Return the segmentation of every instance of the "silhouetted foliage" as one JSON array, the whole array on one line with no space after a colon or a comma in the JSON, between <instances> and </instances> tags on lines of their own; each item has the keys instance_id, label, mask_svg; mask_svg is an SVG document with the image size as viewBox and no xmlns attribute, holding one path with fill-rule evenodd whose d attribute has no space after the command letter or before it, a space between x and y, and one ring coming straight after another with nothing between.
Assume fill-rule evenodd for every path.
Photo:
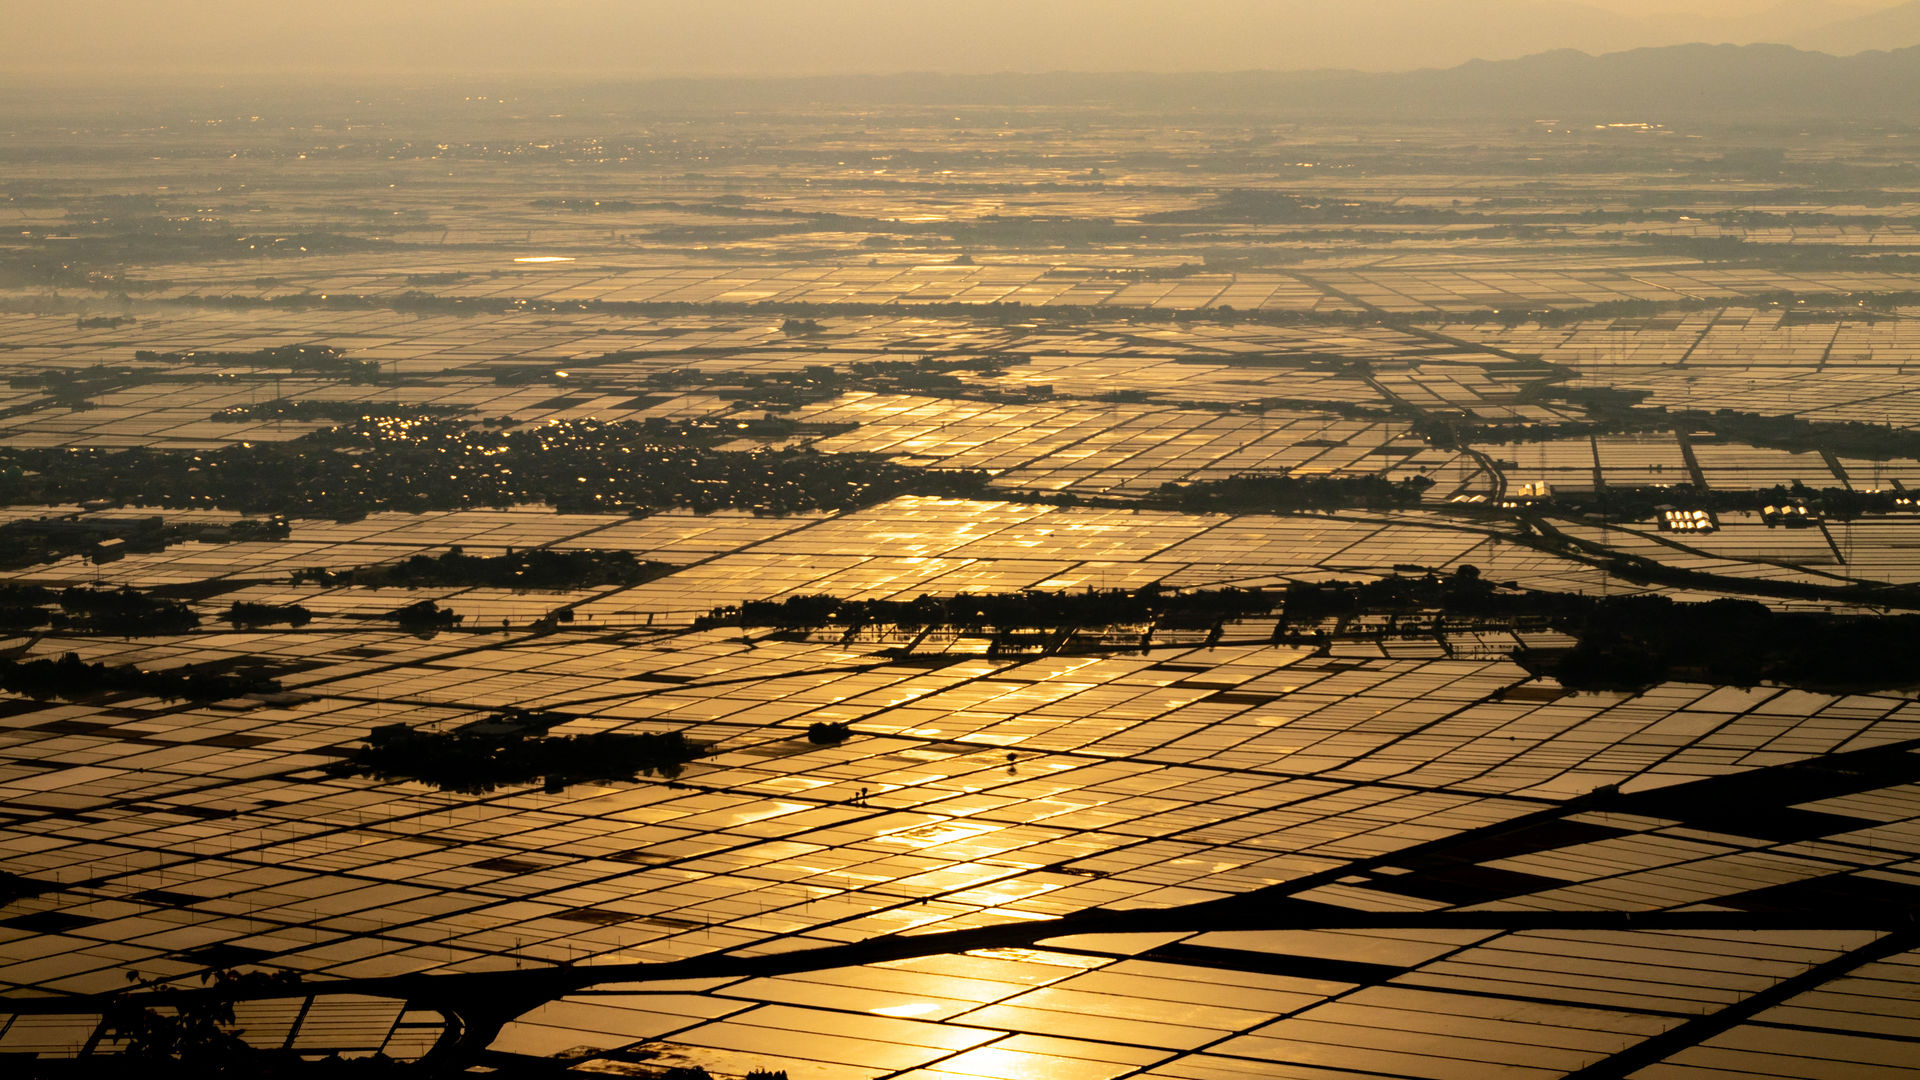
<instances>
[{"instance_id":1,"label":"silhouetted foliage","mask_svg":"<svg viewBox=\"0 0 1920 1080\"><path fill-rule=\"evenodd\" d=\"M1387 509L1416 506L1434 481L1422 475L1398 481L1374 474L1355 476L1308 476L1243 474L1219 480L1164 484L1145 499L1148 505L1164 506L1191 513L1235 513L1358 508Z\"/></svg>"},{"instance_id":2,"label":"silhouetted foliage","mask_svg":"<svg viewBox=\"0 0 1920 1080\"><path fill-rule=\"evenodd\" d=\"M23 520L0 525L0 568L16 568L84 554L100 561L135 552L157 552L176 542L193 541L212 543L285 539L290 533L290 524L283 518L226 522L178 522L169 524L159 515L117 518L71 515L57 518Z\"/></svg>"},{"instance_id":3,"label":"silhouetted foliage","mask_svg":"<svg viewBox=\"0 0 1920 1080\"><path fill-rule=\"evenodd\" d=\"M517 589L566 590L614 585L636 585L670 574L678 568L670 564L639 560L630 550L556 550L539 548L493 556L473 556L456 546L440 556L416 555L400 562L335 571L319 567L294 572L292 584L348 585L386 587L470 586Z\"/></svg>"},{"instance_id":4,"label":"silhouetted foliage","mask_svg":"<svg viewBox=\"0 0 1920 1080\"><path fill-rule=\"evenodd\" d=\"M305 607L297 604L283 605L234 601L223 617L238 629L247 630L272 625L285 624L298 628L312 621L312 613Z\"/></svg>"},{"instance_id":5,"label":"silhouetted foliage","mask_svg":"<svg viewBox=\"0 0 1920 1080\"><path fill-rule=\"evenodd\" d=\"M283 368L299 374L340 377L355 382L375 381L379 375L379 367L376 361L351 359L343 350L331 346L311 345L285 345L250 351L188 350L175 352L135 351L135 361L169 365L198 363L224 367Z\"/></svg>"},{"instance_id":6,"label":"silhouetted foliage","mask_svg":"<svg viewBox=\"0 0 1920 1080\"><path fill-rule=\"evenodd\" d=\"M678 732L630 734L604 732L578 736L528 736L524 728L506 724L441 733L417 731L400 724L374 729L363 748L328 769L332 775L419 781L446 790L480 794L501 787L543 781L547 790L559 790L572 783L595 781L631 781L642 775L677 778L685 764L701 756L705 750Z\"/></svg>"},{"instance_id":7,"label":"silhouetted foliage","mask_svg":"<svg viewBox=\"0 0 1920 1080\"><path fill-rule=\"evenodd\" d=\"M867 454L821 454L798 448L722 451L655 440L644 424L570 421L514 432L492 432L449 421L376 421L343 425L284 442L234 445L207 451L0 448L0 504L55 504L99 497L173 507L230 507L262 512L354 519L379 509L415 511L544 502L569 513L689 507L699 512L736 508L774 514L866 506L907 493L964 497L983 493L989 478L979 471L913 469Z\"/></svg>"},{"instance_id":8,"label":"silhouetted foliage","mask_svg":"<svg viewBox=\"0 0 1920 1080\"><path fill-rule=\"evenodd\" d=\"M1395 575L1362 581L1291 582L1285 587L1283 616L1290 624L1365 614L1433 612L1459 617L1508 619L1526 616L1550 616L1583 611L1590 601L1586 596L1499 587L1483 577L1477 567L1462 564L1452 574Z\"/></svg>"},{"instance_id":9,"label":"silhouetted foliage","mask_svg":"<svg viewBox=\"0 0 1920 1080\"><path fill-rule=\"evenodd\" d=\"M12 636L32 632L50 625L52 618L51 614L42 608L27 606L0 606L0 635Z\"/></svg>"},{"instance_id":10,"label":"silhouetted foliage","mask_svg":"<svg viewBox=\"0 0 1920 1080\"><path fill-rule=\"evenodd\" d=\"M1176 592L1149 585L1136 590L1100 590L937 596L923 595L911 601L849 600L824 594L791 596L777 601L751 601L737 608L716 609L708 617L708 623L795 630L839 626L889 625L915 629L933 627L1021 629L1157 624L1209 626L1224 620L1269 612L1281 602L1280 593L1232 589Z\"/></svg>"},{"instance_id":11,"label":"silhouetted foliage","mask_svg":"<svg viewBox=\"0 0 1920 1080\"><path fill-rule=\"evenodd\" d=\"M293 989L301 984L294 972L245 972L221 970L201 973L200 982L215 992L178 998L170 1012L162 1013L126 998L113 998L103 1014L102 1033L125 1044L120 1053L148 1068L176 1065L220 1073L256 1052L234 1030L233 994L270 989ZM138 982L138 973L128 973L128 982Z\"/></svg>"},{"instance_id":12,"label":"silhouetted foliage","mask_svg":"<svg viewBox=\"0 0 1920 1080\"><path fill-rule=\"evenodd\" d=\"M1865 491L1847 488L1810 488L1798 482L1761 489L1700 488L1688 482L1667 487L1608 487L1591 490L1557 490L1531 505L1563 515L1596 514L1619 520L1641 520L1652 517L1660 507L1671 506L1718 512L1764 512L1767 507L1803 506L1817 516L1846 522L1868 515L1911 512L1915 507L1900 501L1912 496L1895 491Z\"/></svg>"},{"instance_id":13,"label":"silhouetted foliage","mask_svg":"<svg viewBox=\"0 0 1920 1080\"><path fill-rule=\"evenodd\" d=\"M253 694L277 692L280 684L271 679L257 676L186 671L148 671L129 666L86 663L76 654L68 653L58 660L45 659L22 661L0 658L0 689L40 699L59 698L78 700L109 694L131 694L171 700L213 701Z\"/></svg>"},{"instance_id":14,"label":"silhouetted foliage","mask_svg":"<svg viewBox=\"0 0 1920 1080\"><path fill-rule=\"evenodd\" d=\"M1911 660L1920 646L1920 615L1867 616L1775 611L1751 600L1721 599L1703 603L1680 603L1662 594L1599 599L1580 620L1564 619L1558 626L1576 637L1576 645L1562 652L1519 652L1515 658L1528 668L1551 675L1571 689L1641 689L1663 681L1676 680L1745 687L1767 682L1818 688L1868 688L1910 685L1920 680Z\"/></svg>"},{"instance_id":15,"label":"silhouetted foliage","mask_svg":"<svg viewBox=\"0 0 1920 1080\"><path fill-rule=\"evenodd\" d=\"M970 388L960 372L986 377L1001 374L1013 361L997 354L965 356L926 356L915 359L854 361L843 366L811 365L797 370L764 372L690 368L651 372L646 379L650 387L661 390L709 389L718 396L735 400L746 406L782 410L832 399L849 392L944 394L951 396ZM623 354L608 354L599 361L620 358ZM976 397L987 391L974 387Z\"/></svg>"},{"instance_id":16,"label":"silhouetted foliage","mask_svg":"<svg viewBox=\"0 0 1920 1080\"><path fill-rule=\"evenodd\" d=\"M1920 431L1857 421L1817 421L1795 416L1767 415L1728 409L1709 411L1645 408L1635 405L1645 394L1601 388L1543 391L1540 396L1569 400L1589 410L1587 418L1550 423L1490 424L1457 417L1426 416L1412 422L1414 433L1440 447L1536 442L1604 435L1686 430L1711 432L1721 438L1749 445L1798 452L1828 451L1841 456L1871 460L1920 459Z\"/></svg>"},{"instance_id":17,"label":"silhouetted foliage","mask_svg":"<svg viewBox=\"0 0 1920 1080\"><path fill-rule=\"evenodd\" d=\"M54 621L56 629L81 633L98 633L123 636L169 635L187 633L198 625L199 617L182 602L153 596L131 588L99 589L75 586L64 590L58 595L63 614Z\"/></svg>"},{"instance_id":18,"label":"silhouetted foliage","mask_svg":"<svg viewBox=\"0 0 1920 1080\"><path fill-rule=\"evenodd\" d=\"M1465 565L1452 575L1396 576L1361 582L1296 582L1287 586L1284 619L1295 625L1367 615L1421 616L1404 625L1406 633L1496 627L1553 630L1574 637L1575 645L1562 649L1518 650L1514 658L1530 670L1552 676L1571 689L1641 689L1670 679L1740 686L1769 682L1808 687L1871 688L1919 683L1910 658L1920 646L1920 615L1883 616L1775 611L1755 601L1730 599L1685 603L1660 594L1593 596L1496 586Z\"/></svg>"},{"instance_id":19,"label":"silhouetted foliage","mask_svg":"<svg viewBox=\"0 0 1920 1080\"><path fill-rule=\"evenodd\" d=\"M235 1001L244 997L303 997L302 979L294 972L203 971L198 990L160 986L156 997L111 997L104 1008L101 1032L112 1049L75 1062L65 1062L50 1074L63 1077L120 1077L187 1078L218 1077L233 1080L265 1080L282 1077L436 1076L440 1071L428 1065L398 1062L382 1054L347 1059L336 1053L311 1061L289 1047L255 1047L244 1040L245 1030L236 1026ZM146 990L137 973L127 974L128 981Z\"/></svg>"},{"instance_id":20,"label":"silhouetted foliage","mask_svg":"<svg viewBox=\"0 0 1920 1080\"><path fill-rule=\"evenodd\" d=\"M56 602L56 593L42 586L13 583L0 583L0 633L11 635L28 632L51 624L53 616L45 607Z\"/></svg>"},{"instance_id":21,"label":"silhouetted foliage","mask_svg":"<svg viewBox=\"0 0 1920 1080\"><path fill-rule=\"evenodd\" d=\"M41 881L7 872L0 872L0 903L59 890L61 885Z\"/></svg>"},{"instance_id":22,"label":"silhouetted foliage","mask_svg":"<svg viewBox=\"0 0 1920 1080\"><path fill-rule=\"evenodd\" d=\"M452 628L465 618L461 615L440 607L435 600L421 600L390 612L384 617L394 621L401 629L411 633L428 635Z\"/></svg>"},{"instance_id":23,"label":"silhouetted foliage","mask_svg":"<svg viewBox=\"0 0 1920 1080\"><path fill-rule=\"evenodd\" d=\"M851 737L851 729L846 722L816 722L809 726L807 734L808 741L816 745L834 745L845 741Z\"/></svg>"},{"instance_id":24,"label":"silhouetted foliage","mask_svg":"<svg viewBox=\"0 0 1920 1080\"><path fill-rule=\"evenodd\" d=\"M325 401L276 398L268 401L228 407L212 413L210 419L220 421L273 420L350 422L365 419L389 417L406 420L418 420L457 417L466 411L455 407L358 401Z\"/></svg>"},{"instance_id":25,"label":"silhouetted foliage","mask_svg":"<svg viewBox=\"0 0 1920 1080\"><path fill-rule=\"evenodd\" d=\"M1827 450L1842 456L1873 460L1920 459L1920 431L1857 421L1815 421L1796 416L1772 416L1727 409L1712 411L1673 411L1676 423L1706 428L1723 437L1751 445L1794 451Z\"/></svg>"}]
</instances>

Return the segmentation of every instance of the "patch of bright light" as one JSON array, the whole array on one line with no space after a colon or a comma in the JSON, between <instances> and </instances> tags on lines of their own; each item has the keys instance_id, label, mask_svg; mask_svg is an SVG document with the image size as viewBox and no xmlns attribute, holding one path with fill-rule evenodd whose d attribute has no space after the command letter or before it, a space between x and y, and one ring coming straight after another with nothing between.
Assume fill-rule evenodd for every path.
<instances>
[{"instance_id":1,"label":"patch of bright light","mask_svg":"<svg viewBox=\"0 0 1920 1080\"><path fill-rule=\"evenodd\" d=\"M516 263L547 263L570 262L575 260L570 257L548 256L531 256L529 257L517 257L512 260Z\"/></svg>"}]
</instances>

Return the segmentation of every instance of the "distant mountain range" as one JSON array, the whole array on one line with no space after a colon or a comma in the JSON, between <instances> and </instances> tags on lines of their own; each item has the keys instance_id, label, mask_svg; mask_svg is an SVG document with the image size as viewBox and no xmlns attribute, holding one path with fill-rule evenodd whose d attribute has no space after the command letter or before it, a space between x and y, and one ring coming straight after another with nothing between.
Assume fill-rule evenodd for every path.
<instances>
[{"instance_id":1,"label":"distant mountain range","mask_svg":"<svg viewBox=\"0 0 1920 1080\"><path fill-rule=\"evenodd\" d=\"M1506 61L1476 61L1446 70L1314 80L1290 96L1297 104L1338 102L1342 90L1351 90L1354 100L1380 106L1469 112L1619 114L1619 119L1660 120L1663 115L1753 113L1793 116L1915 118L1920 104L1920 46L1841 57L1779 45L1713 45L1689 44L1592 56L1567 49Z\"/></svg>"},{"instance_id":2,"label":"distant mountain range","mask_svg":"<svg viewBox=\"0 0 1920 1080\"><path fill-rule=\"evenodd\" d=\"M743 80L696 79L606 83L604 88L628 101L643 100L660 107L793 102L952 105L1106 104L1323 114L1502 115L1535 118L1658 122L1673 117L1741 114L1807 118L1920 119L1920 46L1841 57L1778 45L1714 45L1688 44L1596 55L1561 49L1512 60L1470 62L1450 68L1385 74L1354 71L1179 73L918 74Z\"/></svg>"},{"instance_id":3,"label":"distant mountain range","mask_svg":"<svg viewBox=\"0 0 1920 1080\"><path fill-rule=\"evenodd\" d=\"M1651 13L1709 0L1124 0L518 0L331 0L325 5L263 4L255 0L196 0L191 4L158 4L148 0L90 0L83 4L13 4L8 12L9 74L66 73L97 79L138 79L162 73L277 76L495 74L621 78L837 75L892 72L1203 71L1344 69L1377 72L1453 67L1472 59L1503 60L1568 48L1596 54L1693 43L1774 43L1838 54L1920 45L1920 0L1777 0L1712 0L1720 16Z\"/></svg>"},{"instance_id":4,"label":"distant mountain range","mask_svg":"<svg viewBox=\"0 0 1920 1080\"><path fill-rule=\"evenodd\" d=\"M1784 42L1804 48L1840 55L1920 44L1920 0L1912 0L1893 8L1807 27L1803 30L1747 39Z\"/></svg>"}]
</instances>

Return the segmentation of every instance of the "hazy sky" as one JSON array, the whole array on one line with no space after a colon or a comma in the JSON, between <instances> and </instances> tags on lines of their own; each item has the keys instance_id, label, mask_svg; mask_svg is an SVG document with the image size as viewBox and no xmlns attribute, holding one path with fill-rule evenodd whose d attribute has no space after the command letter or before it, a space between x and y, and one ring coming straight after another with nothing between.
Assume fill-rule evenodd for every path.
<instances>
[{"instance_id":1,"label":"hazy sky","mask_svg":"<svg viewBox=\"0 0 1920 1080\"><path fill-rule=\"evenodd\" d=\"M1895 4L1893 0L1306 0L0 0L0 22L10 40L8 70L108 76L166 72L211 76L264 73L556 73L635 76L925 71L1200 70L1440 66L1562 47L1599 51L1683 40L1771 40Z\"/></svg>"}]
</instances>

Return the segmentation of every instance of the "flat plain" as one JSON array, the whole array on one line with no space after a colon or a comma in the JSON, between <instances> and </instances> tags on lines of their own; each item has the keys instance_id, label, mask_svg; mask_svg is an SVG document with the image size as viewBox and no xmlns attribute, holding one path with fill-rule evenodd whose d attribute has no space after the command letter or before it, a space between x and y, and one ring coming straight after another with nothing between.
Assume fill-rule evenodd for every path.
<instances>
[{"instance_id":1,"label":"flat plain","mask_svg":"<svg viewBox=\"0 0 1920 1080\"><path fill-rule=\"evenodd\" d=\"M1920 356L1915 129L1862 124L1821 135L1699 122L1352 123L1093 108L775 108L668 115L599 91L415 91L331 103L113 109L10 98L0 150L0 487L6 660L101 664L84 686L13 683L0 699L0 1055L57 1076L130 1049L103 1018L115 999L184 1006L209 971L297 974L237 990L236 1025L254 1048L533 1075L785 1072L796 1080L1901 1077L1919 1075L1920 675L1717 677L1704 667L1591 686L1537 664L1586 632L1567 621L1409 605L1308 612L1314 584L1487 583L1497 596L1765 604L1779 618L1898 621L1920 607ZM670 733L699 755L666 771L458 783L352 767L396 729L515 756L537 743ZM82 614L123 588L190 620L161 630ZM218 694L106 681L119 669L238 679ZM1148 605L1146 616L994 618L1105 598ZM526 584L511 577L618 556L646 570ZM1169 597L1230 598L1223 615L1175 618ZM926 598L947 600L942 619L877 617ZM243 604L303 618L248 622Z\"/></svg>"}]
</instances>

